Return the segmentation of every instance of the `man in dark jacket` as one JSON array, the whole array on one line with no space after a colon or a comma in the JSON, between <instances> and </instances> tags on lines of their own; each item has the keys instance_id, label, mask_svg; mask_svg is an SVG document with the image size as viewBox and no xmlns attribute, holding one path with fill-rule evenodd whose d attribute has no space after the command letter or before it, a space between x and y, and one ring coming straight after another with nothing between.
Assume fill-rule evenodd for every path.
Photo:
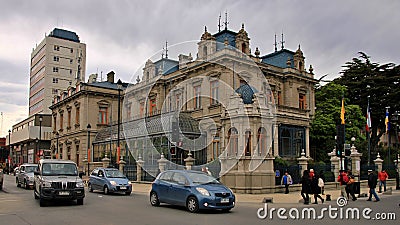
<instances>
[{"instance_id":1,"label":"man in dark jacket","mask_svg":"<svg viewBox=\"0 0 400 225\"><path fill-rule=\"evenodd\" d=\"M368 186L370 190L370 192L369 197L367 201L371 201L372 199L372 195L374 195L375 199L376 202L380 201L380 199L377 194L375 190L377 184L377 180L378 178L376 174L371 170L368 170Z\"/></svg>"}]
</instances>

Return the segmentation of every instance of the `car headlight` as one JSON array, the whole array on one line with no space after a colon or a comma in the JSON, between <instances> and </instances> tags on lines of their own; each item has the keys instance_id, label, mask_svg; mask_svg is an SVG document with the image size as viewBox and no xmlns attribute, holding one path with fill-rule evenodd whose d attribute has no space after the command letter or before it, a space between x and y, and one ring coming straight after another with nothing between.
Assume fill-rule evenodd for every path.
<instances>
[{"instance_id":1,"label":"car headlight","mask_svg":"<svg viewBox=\"0 0 400 225\"><path fill-rule=\"evenodd\" d=\"M210 194L205 188L197 187L196 190L200 193L205 196L210 196Z\"/></svg>"},{"instance_id":2,"label":"car headlight","mask_svg":"<svg viewBox=\"0 0 400 225\"><path fill-rule=\"evenodd\" d=\"M130 185L131 187L132 183L131 181L130 181L128 181L128 185Z\"/></svg>"},{"instance_id":3,"label":"car headlight","mask_svg":"<svg viewBox=\"0 0 400 225\"><path fill-rule=\"evenodd\" d=\"M47 187L51 187L52 186L52 182L44 181L42 183L42 187L46 188Z\"/></svg>"},{"instance_id":4,"label":"car headlight","mask_svg":"<svg viewBox=\"0 0 400 225\"><path fill-rule=\"evenodd\" d=\"M77 182L76 185L77 188L83 188L84 187L84 183L81 181L79 182Z\"/></svg>"},{"instance_id":5,"label":"car headlight","mask_svg":"<svg viewBox=\"0 0 400 225\"><path fill-rule=\"evenodd\" d=\"M110 181L111 185L116 186L118 184L114 181Z\"/></svg>"}]
</instances>

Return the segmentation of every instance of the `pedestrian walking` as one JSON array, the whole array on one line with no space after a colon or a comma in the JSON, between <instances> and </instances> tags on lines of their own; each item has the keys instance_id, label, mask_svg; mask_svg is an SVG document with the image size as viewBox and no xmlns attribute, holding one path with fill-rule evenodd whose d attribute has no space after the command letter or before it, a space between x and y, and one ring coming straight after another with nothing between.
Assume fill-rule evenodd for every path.
<instances>
[{"instance_id":1,"label":"pedestrian walking","mask_svg":"<svg viewBox=\"0 0 400 225\"><path fill-rule=\"evenodd\" d=\"M343 197L347 196L346 190L346 186L348 182L348 178L347 174L344 170L340 170L339 175L337 180L340 184L341 196Z\"/></svg>"},{"instance_id":2,"label":"pedestrian walking","mask_svg":"<svg viewBox=\"0 0 400 225\"><path fill-rule=\"evenodd\" d=\"M285 186L285 194L289 194L289 185L291 185L293 183L291 175L287 172L289 171L285 171L285 173L283 177L282 176L281 184Z\"/></svg>"},{"instance_id":3,"label":"pedestrian walking","mask_svg":"<svg viewBox=\"0 0 400 225\"><path fill-rule=\"evenodd\" d=\"M301 195L304 201L304 204L309 204L309 195L311 192L311 182L308 170L304 170L303 175L301 178L301 182L302 186L301 191Z\"/></svg>"},{"instance_id":4,"label":"pedestrian walking","mask_svg":"<svg viewBox=\"0 0 400 225\"><path fill-rule=\"evenodd\" d=\"M321 192L321 188L319 184L319 175L315 174L312 178L311 182L311 186L312 192L314 196L314 203L312 204L318 204L318 198L321 199L321 202L324 203L324 199L320 196Z\"/></svg>"},{"instance_id":5,"label":"pedestrian walking","mask_svg":"<svg viewBox=\"0 0 400 225\"><path fill-rule=\"evenodd\" d=\"M378 173L379 185L379 191L377 192L381 193L382 191L382 186L384 186L384 192L386 192L386 181L389 177L386 171L384 170L382 170L382 171Z\"/></svg>"},{"instance_id":6,"label":"pedestrian walking","mask_svg":"<svg viewBox=\"0 0 400 225\"><path fill-rule=\"evenodd\" d=\"M323 170L321 170L319 174L319 187L321 187L321 194L324 195L324 188L325 178Z\"/></svg>"},{"instance_id":7,"label":"pedestrian walking","mask_svg":"<svg viewBox=\"0 0 400 225\"><path fill-rule=\"evenodd\" d=\"M358 199L355 196L355 178L351 171L349 171L347 172L348 180L346 187L347 199L351 199L350 198L351 195L353 201L355 201Z\"/></svg>"},{"instance_id":8,"label":"pedestrian walking","mask_svg":"<svg viewBox=\"0 0 400 225\"><path fill-rule=\"evenodd\" d=\"M310 179L313 179L314 175L315 175L314 170L315 169L310 169L309 173Z\"/></svg>"},{"instance_id":9,"label":"pedestrian walking","mask_svg":"<svg viewBox=\"0 0 400 225\"><path fill-rule=\"evenodd\" d=\"M367 201L371 201L372 199L372 194L374 197L376 202L380 201L380 199L377 194L375 190L377 183L377 176L372 170L368 170L368 179L369 195L369 199L368 197Z\"/></svg>"}]
</instances>

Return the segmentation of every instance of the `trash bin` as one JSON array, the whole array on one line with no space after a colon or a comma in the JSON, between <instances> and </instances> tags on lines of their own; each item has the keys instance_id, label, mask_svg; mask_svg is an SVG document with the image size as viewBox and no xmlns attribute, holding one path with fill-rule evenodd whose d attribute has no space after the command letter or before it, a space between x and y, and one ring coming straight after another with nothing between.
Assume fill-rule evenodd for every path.
<instances>
[{"instance_id":1,"label":"trash bin","mask_svg":"<svg viewBox=\"0 0 400 225\"><path fill-rule=\"evenodd\" d=\"M354 182L354 193L356 194L360 194L360 182Z\"/></svg>"}]
</instances>

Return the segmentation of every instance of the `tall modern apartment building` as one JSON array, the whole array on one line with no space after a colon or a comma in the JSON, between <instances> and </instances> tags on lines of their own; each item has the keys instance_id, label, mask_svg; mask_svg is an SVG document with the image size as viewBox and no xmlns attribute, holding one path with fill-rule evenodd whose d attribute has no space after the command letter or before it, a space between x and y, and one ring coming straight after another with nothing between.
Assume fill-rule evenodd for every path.
<instances>
[{"instance_id":1,"label":"tall modern apartment building","mask_svg":"<svg viewBox=\"0 0 400 225\"><path fill-rule=\"evenodd\" d=\"M53 97L64 91L66 91L69 86L75 86L76 82L83 81L85 80L86 57L86 45L80 42L78 35L74 32L56 28L46 36L43 40L31 53L30 81L29 100L29 116L40 113L41 114L51 114L51 110L49 108L52 104Z\"/></svg>"}]
</instances>

